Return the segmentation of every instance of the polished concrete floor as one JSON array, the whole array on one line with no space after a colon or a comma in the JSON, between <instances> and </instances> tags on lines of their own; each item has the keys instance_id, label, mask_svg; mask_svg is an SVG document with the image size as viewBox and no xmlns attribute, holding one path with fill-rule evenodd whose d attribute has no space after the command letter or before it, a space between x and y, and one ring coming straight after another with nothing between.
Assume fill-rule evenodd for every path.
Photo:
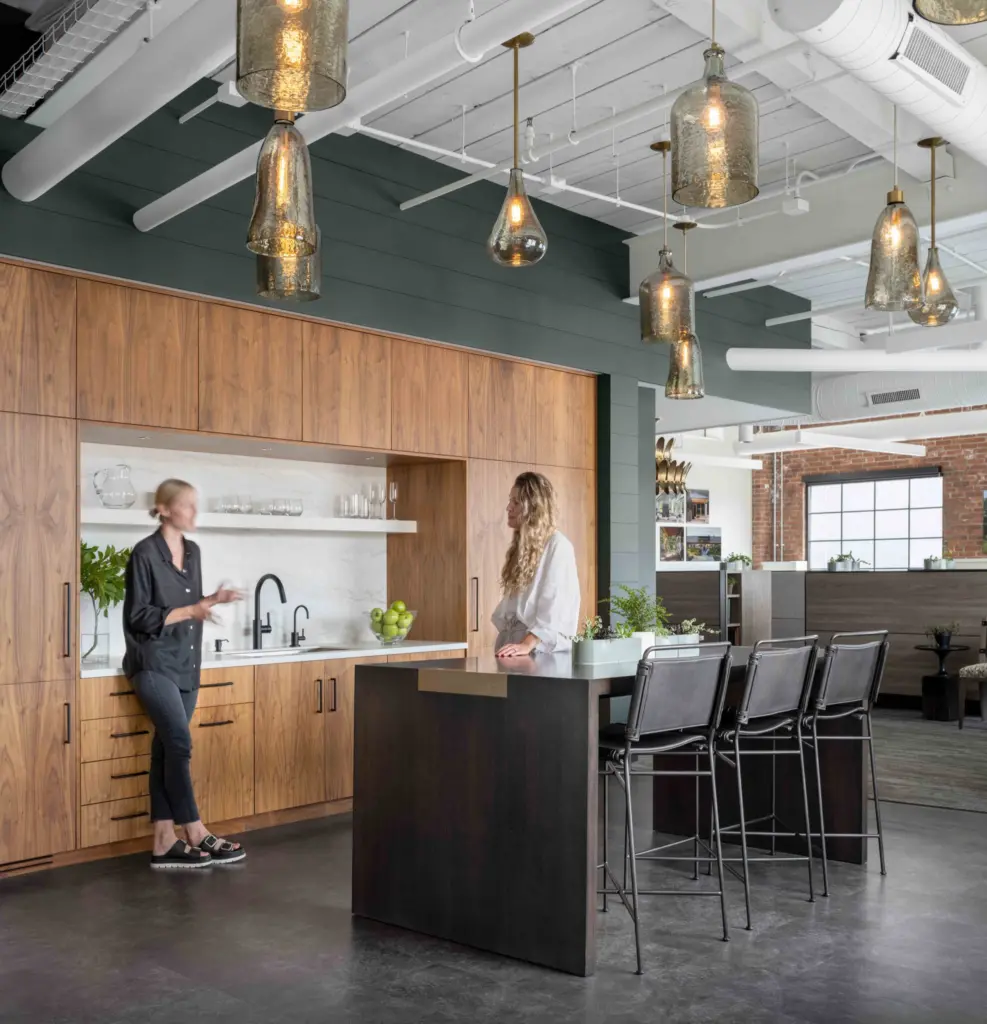
<instances>
[{"instance_id":1,"label":"polished concrete floor","mask_svg":"<svg viewBox=\"0 0 987 1024\"><path fill-rule=\"evenodd\" d=\"M889 804L885 810L890 875L880 877L875 854L869 868L834 867L832 897L806 903L804 865L762 867L755 873L755 931L742 930L742 889L730 883L732 939L721 943L716 899L652 899L644 905L647 975L634 976L631 923L619 905L599 918L599 969L592 979L569 977L349 917L349 820L316 821L248 835L249 862L241 868L175 875L152 873L143 855L0 881L0 1020L5 1024L105 1024L323 1022L383 1024L514 1022L717 1022L934 1023L983 1022L987 979L987 822L986 815ZM694 884L681 873L671 880L688 888Z\"/></svg>"}]
</instances>

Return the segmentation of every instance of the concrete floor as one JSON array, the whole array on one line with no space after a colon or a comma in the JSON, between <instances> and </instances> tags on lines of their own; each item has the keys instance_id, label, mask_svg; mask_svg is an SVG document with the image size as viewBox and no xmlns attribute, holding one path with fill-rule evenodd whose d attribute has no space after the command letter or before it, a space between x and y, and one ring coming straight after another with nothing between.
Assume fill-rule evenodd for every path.
<instances>
[{"instance_id":1,"label":"concrete floor","mask_svg":"<svg viewBox=\"0 0 987 1024\"><path fill-rule=\"evenodd\" d=\"M247 835L249 862L241 868L175 875L152 873L143 855L0 881L0 1020L5 1024L112 1024L320 1022L391 1024L510 1022L700 1022L826 1022L937 1022L983 1022L987 975L987 815L886 804L889 876L880 878L875 853L867 869L838 865L832 869L833 896L810 905L805 900L805 865L759 866L754 875L754 933L742 930L743 894L737 881L729 882L732 939L720 942L717 899L650 899L644 905L647 974L634 976L631 922L619 905L599 918L599 969L594 979L574 978L350 918L349 909L350 826L347 819L310 822ZM668 885L668 868L653 872Z\"/></svg>"}]
</instances>

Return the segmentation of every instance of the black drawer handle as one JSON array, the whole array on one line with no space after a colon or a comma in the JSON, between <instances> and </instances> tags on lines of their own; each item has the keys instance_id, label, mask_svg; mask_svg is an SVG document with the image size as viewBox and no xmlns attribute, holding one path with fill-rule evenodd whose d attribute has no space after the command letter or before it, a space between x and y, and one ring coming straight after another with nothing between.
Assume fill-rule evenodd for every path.
<instances>
[{"instance_id":1,"label":"black drawer handle","mask_svg":"<svg viewBox=\"0 0 987 1024\"><path fill-rule=\"evenodd\" d=\"M205 728L223 726L233 724L235 724L235 720L223 720L214 722L200 723L198 728Z\"/></svg>"},{"instance_id":2,"label":"black drawer handle","mask_svg":"<svg viewBox=\"0 0 987 1024\"><path fill-rule=\"evenodd\" d=\"M131 690L119 691L111 692L108 696L115 697L121 697L126 696L135 695L135 691L131 689Z\"/></svg>"},{"instance_id":3,"label":"black drawer handle","mask_svg":"<svg viewBox=\"0 0 987 1024\"><path fill-rule=\"evenodd\" d=\"M64 622L64 644L63 657L67 658L71 656L72 644L72 628L71 624L72 602L72 596L71 583L67 581L64 585L64 605L65 609Z\"/></svg>"},{"instance_id":4,"label":"black drawer handle","mask_svg":"<svg viewBox=\"0 0 987 1024\"><path fill-rule=\"evenodd\" d=\"M150 771L144 770L135 772L118 774L110 776L111 780L126 779L135 777L148 776Z\"/></svg>"},{"instance_id":5,"label":"black drawer handle","mask_svg":"<svg viewBox=\"0 0 987 1024\"><path fill-rule=\"evenodd\" d=\"M71 705L69 702L65 702L64 706L65 712L65 731L64 744L69 745L71 742L72 729L71 731Z\"/></svg>"},{"instance_id":6,"label":"black drawer handle","mask_svg":"<svg viewBox=\"0 0 987 1024\"><path fill-rule=\"evenodd\" d=\"M234 685L234 681L226 681L228 682L208 683L204 684L200 684L200 688L208 688L231 687Z\"/></svg>"},{"instance_id":7,"label":"black drawer handle","mask_svg":"<svg viewBox=\"0 0 987 1024\"><path fill-rule=\"evenodd\" d=\"M149 811L144 811L142 812L137 812L130 814L119 816L111 816L110 821L119 821L140 818L145 817L149 817Z\"/></svg>"},{"instance_id":8,"label":"black drawer handle","mask_svg":"<svg viewBox=\"0 0 987 1024\"><path fill-rule=\"evenodd\" d=\"M140 730L117 734L110 734L110 738L125 738L149 734L150 730L144 729L146 730Z\"/></svg>"}]
</instances>

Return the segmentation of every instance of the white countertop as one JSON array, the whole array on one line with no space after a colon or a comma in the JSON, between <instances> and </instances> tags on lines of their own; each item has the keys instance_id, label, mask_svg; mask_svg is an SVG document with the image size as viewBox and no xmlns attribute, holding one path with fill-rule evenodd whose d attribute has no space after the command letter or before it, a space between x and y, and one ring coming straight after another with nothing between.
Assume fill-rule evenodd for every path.
<instances>
[{"instance_id":1,"label":"white countertop","mask_svg":"<svg viewBox=\"0 0 987 1024\"><path fill-rule=\"evenodd\" d=\"M387 646L372 642L356 644L344 649L340 644L337 650L309 650L310 647L321 647L334 646L332 642L327 641L302 646L301 653L257 654L252 653L248 656L231 656L229 652L221 655L213 652L203 653L202 670L229 667L295 662L384 657L399 654L423 654L444 651L450 652L450 657L456 657L468 647L466 643L421 642L417 643L403 643ZM82 665L80 674L82 678L122 675L122 656L111 658L109 665L95 666Z\"/></svg>"}]
</instances>

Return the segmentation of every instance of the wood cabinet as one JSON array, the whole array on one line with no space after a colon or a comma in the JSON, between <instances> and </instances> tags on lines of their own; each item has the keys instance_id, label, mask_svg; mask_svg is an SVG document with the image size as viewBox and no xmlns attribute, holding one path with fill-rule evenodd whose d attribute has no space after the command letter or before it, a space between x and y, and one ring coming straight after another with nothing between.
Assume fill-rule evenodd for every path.
<instances>
[{"instance_id":1,"label":"wood cabinet","mask_svg":"<svg viewBox=\"0 0 987 1024\"><path fill-rule=\"evenodd\" d=\"M199 430L295 441L302 438L302 323L294 319L206 302L199 302Z\"/></svg>"},{"instance_id":2,"label":"wood cabinet","mask_svg":"<svg viewBox=\"0 0 987 1024\"><path fill-rule=\"evenodd\" d=\"M323 661L256 666L255 674L255 809L257 813L321 802L326 799L326 769L325 712L327 701Z\"/></svg>"},{"instance_id":3,"label":"wood cabinet","mask_svg":"<svg viewBox=\"0 0 987 1024\"><path fill-rule=\"evenodd\" d=\"M201 817L204 822L219 822L254 814L254 705L249 703L198 707L190 723L192 742L191 770L196 800Z\"/></svg>"},{"instance_id":4,"label":"wood cabinet","mask_svg":"<svg viewBox=\"0 0 987 1024\"><path fill-rule=\"evenodd\" d=\"M0 865L42 857L75 848L75 750L71 709L74 702L74 683L71 679L46 682L22 683L0 686Z\"/></svg>"},{"instance_id":5,"label":"wood cabinet","mask_svg":"<svg viewBox=\"0 0 987 1024\"><path fill-rule=\"evenodd\" d=\"M535 389L536 367L532 364L486 356L469 355L469 455L473 458L530 463L536 460L535 415Z\"/></svg>"},{"instance_id":6,"label":"wood cabinet","mask_svg":"<svg viewBox=\"0 0 987 1024\"><path fill-rule=\"evenodd\" d=\"M76 634L74 618L78 561L77 480L78 456L75 421L51 417L0 413L0 684L75 678Z\"/></svg>"},{"instance_id":7,"label":"wood cabinet","mask_svg":"<svg viewBox=\"0 0 987 1024\"><path fill-rule=\"evenodd\" d=\"M468 378L469 356L465 353L454 349L391 339L391 446L394 450L428 454L464 457L468 454Z\"/></svg>"},{"instance_id":8,"label":"wood cabinet","mask_svg":"<svg viewBox=\"0 0 987 1024\"><path fill-rule=\"evenodd\" d=\"M596 469L596 378L576 373L535 366L535 414L534 425L535 459L542 466Z\"/></svg>"},{"instance_id":9,"label":"wood cabinet","mask_svg":"<svg viewBox=\"0 0 987 1024\"><path fill-rule=\"evenodd\" d=\"M303 324L304 354L304 440L332 444L388 449L391 445L391 387L390 338L316 323Z\"/></svg>"},{"instance_id":10,"label":"wood cabinet","mask_svg":"<svg viewBox=\"0 0 987 1024\"><path fill-rule=\"evenodd\" d=\"M338 659L325 662L325 671L327 702L325 718L326 756L326 799L331 801L353 797L354 705L355 668L359 661Z\"/></svg>"},{"instance_id":11,"label":"wood cabinet","mask_svg":"<svg viewBox=\"0 0 987 1024\"><path fill-rule=\"evenodd\" d=\"M83 419L194 430L198 424L198 317L196 301L134 288L81 279L78 283L78 417Z\"/></svg>"},{"instance_id":12,"label":"wood cabinet","mask_svg":"<svg viewBox=\"0 0 987 1024\"><path fill-rule=\"evenodd\" d=\"M0 410L14 412L70 417L76 416L76 282L73 277L0 262Z\"/></svg>"},{"instance_id":13,"label":"wood cabinet","mask_svg":"<svg viewBox=\"0 0 987 1024\"><path fill-rule=\"evenodd\" d=\"M80 847L85 848L151 835L154 831L151 819L149 795L135 797L82 806L80 817Z\"/></svg>"}]
</instances>

